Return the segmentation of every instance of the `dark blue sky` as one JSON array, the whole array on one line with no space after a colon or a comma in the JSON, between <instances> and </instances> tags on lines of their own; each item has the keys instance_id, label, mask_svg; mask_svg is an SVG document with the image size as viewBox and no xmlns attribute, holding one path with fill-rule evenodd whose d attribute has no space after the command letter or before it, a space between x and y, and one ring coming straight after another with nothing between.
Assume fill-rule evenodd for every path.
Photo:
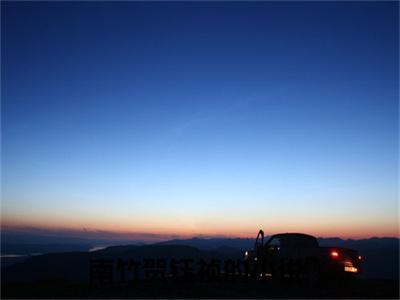
<instances>
[{"instance_id":1,"label":"dark blue sky","mask_svg":"<svg viewBox=\"0 0 400 300\"><path fill-rule=\"evenodd\" d=\"M25 224L44 226L43 219L52 224L111 229L116 219L122 220L118 229L144 231L178 231L185 225L190 232L212 234L224 227L241 234L263 226L278 230L289 228L299 220L305 229L320 227L323 234L340 218L349 219L343 226L352 235L365 234L370 227L377 235L397 231L398 69L398 3L357 2L353 3L337 2L156 3L132 2L42 3L2 2L2 114L3 208L5 219ZM161 221L152 225L145 223L153 214ZM266 220L264 211L269 211L274 215Z\"/></svg>"}]
</instances>

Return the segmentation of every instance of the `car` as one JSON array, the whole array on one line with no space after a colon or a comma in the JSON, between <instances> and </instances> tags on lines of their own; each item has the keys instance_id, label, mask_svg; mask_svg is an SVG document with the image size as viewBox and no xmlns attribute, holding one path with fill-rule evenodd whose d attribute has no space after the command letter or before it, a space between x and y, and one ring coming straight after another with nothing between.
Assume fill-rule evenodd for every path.
<instances>
[{"instance_id":1,"label":"car","mask_svg":"<svg viewBox=\"0 0 400 300\"><path fill-rule=\"evenodd\" d=\"M255 242L254 248L245 252L245 260L249 265L253 275L259 277L270 277L274 279L282 280L286 278L305 279L309 281L314 282L324 278L346 278L353 277L361 272L361 262L362 258L356 250L340 247L320 247L316 238L311 235L300 233L284 233L272 235L264 244L264 232L260 229Z\"/></svg>"}]
</instances>

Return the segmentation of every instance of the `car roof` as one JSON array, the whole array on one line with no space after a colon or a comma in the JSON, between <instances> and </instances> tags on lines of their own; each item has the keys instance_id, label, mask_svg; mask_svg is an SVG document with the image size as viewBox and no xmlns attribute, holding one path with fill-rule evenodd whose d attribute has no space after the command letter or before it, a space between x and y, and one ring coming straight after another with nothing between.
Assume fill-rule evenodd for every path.
<instances>
[{"instance_id":1,"label":"car roof","mask_svg":"<svg viewBox=\"0 0 400 300\"><path fill-rule=\"evenodd\" d=\"M281 240L281 244L284 245L289 245L301 247L305 246L308 247L318 247L318 243L317 239L313 236L307 234L299 233L279 233L281 234L276 234L271 236L269 240L271 240L274 238L278 238Z\"/></svg>"},{"instance_id":2,"label":"car roof","mask_svg":"<svg viewBox=\"0 0 400 300\"><path fill-rule=\"evenodd\" d=\"M271 238L274 237L280 237L278 238L287 237L293 237L297 238L296 237L300 238L302 237L307 238L311 238L315 239L315 237L311 235L302 233L281 233L273 235L272 234Z\"/></svg>"}]
</instances>

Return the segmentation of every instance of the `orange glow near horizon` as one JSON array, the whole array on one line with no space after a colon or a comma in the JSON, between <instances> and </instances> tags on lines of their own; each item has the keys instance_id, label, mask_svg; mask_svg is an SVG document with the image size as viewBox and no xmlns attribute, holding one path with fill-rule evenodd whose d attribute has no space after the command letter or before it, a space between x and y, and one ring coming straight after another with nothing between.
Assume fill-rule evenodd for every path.
<instances>
[{"instance_id":1,"label":"orange glow near horizon","mask_svg":"<svg viewBox=\"0 0 400 300\"><path fill-rule=\"evenodd\" d=\"M343 224L335 226L323 224L318 225L314 223L310 224L300 223L295 226L292 224L257 224L217 223L207 224L203 222L193 222L187 226L182 226L179 221L177 224L169 223L163 224L161 221L157 223L153 222L151 223L133 224L110 222L110 220L97 223L94 219L90 221L81 222L71 219L33 218L28 222L16 219L2 217L2 231L7 231L58 232L65 234L85 236L89 237L94 234L98 237L105 235L113 237L116 239L126 239L161 240L175 238L210 237L254 238L259 229L263 229L267 235L275 234L285 232L300 232L309 234L319 237L337 237L347 239L358 239L374 237L399 237L399 230L394 226L379 224L357 224L358 226L347 227Z\"/></svg>"}]
</instances>

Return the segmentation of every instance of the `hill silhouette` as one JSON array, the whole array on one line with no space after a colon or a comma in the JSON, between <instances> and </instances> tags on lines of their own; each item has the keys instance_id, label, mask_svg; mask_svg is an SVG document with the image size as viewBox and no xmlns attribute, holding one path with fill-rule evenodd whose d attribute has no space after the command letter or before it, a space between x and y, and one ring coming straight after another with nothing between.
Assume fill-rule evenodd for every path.
<instances>
[{"instance_id":1,"label":"hill silhouette","mask_svg":"<svg viewBox=\"0 0 400 300\"><path fill-rule=\"evenodd\" d=\"M76 252L54 253L33 256L9 266L3 268L3 276L4 282L32 281L55 280L53 279L72 281L89 281L89 260L98 258L119 260L117 259L129 259L133 258L139 260L147 258L159 258L164 259L181 258L185 258L197 260L202 259L209 259L213 258L217 259L240 258L242 254L240 250L228 247L222 247L207 251L198 249L192 246L174 245L146 245L142 246L130 245L124 246L112 246L98 251L90 252Z\"/></svg>"},{"instance_id":2,"label":"hill silhouette","mask_svg":"<svg viewBox=\"0 0 400 300\"><path fill-rule=\"evenodd\" d=\"M197 259L202 258L216 258L220 259L231 258L242 258L244 251L253 248L254 239L228 238L194 238L165 241L150 245L127 245L111 246L104 249L88 253L87 250L96 245L90 245L90 241L86 240L84 244L56 244L50 248L48 244L37 245L25 244L17 244L17 248L21 249L25 247L27 250L38 249L51 250L56 249L58 253L51 253L34 256L2 258L3 277L7 280L18 280L23 278L27 280L35 279L54 278L62 274L68 278L77 279L86 278L88 267L87 259L99 257L118 259L130 258L134 257L140 259L147 257L167 258L184 257ZM375 238L359 240L344 240L337 238L318 238L320 246L333 246L346 247L358 250L363 257L363 272L360 277L399 280L399 238ZM2 241L2 249L10 250L14 249ZM71 251L71 246L73 250L83 248L83 251ZM2 251L3 254L10 254L6 252Z\"/></svg>"},{"instance_id":3,"label":"hill silhouette","mask_svg":"<svg viewBox=\"0 0 400 300\"><path fill-rule=\"evenodd\" d=\"M169 259L173 258L212 259L242 258L242 250L228 246L219 246L219 242L212 244L218 247L204 250L188 245L169 245L161 244L139 246L135 245L115 246L92 252L77 252L54 253L33 256L9 266L2 268L2 296L6 298L80 298L84 297L101 298L107 297L118 298L153 298L157 297L176 298L274 298L278 297L291 298L303 297L308 298L335 298L339 297L352 298L398 298L398 280L364 279L338 286L325 286L314 288L293 285L285 286L279 286L269 283L262 284L253 282L245 283L241 282L233 283L224 282L167 284L157 283L146 283L138 285L115 285L100 287L94 290L88 285L89 279L89 261L96 258L111 259L127 259L162 258ZM201 241L194 239L196 243L204 244L210 246L210 241Z\"/></svg>"}]
</instances>

